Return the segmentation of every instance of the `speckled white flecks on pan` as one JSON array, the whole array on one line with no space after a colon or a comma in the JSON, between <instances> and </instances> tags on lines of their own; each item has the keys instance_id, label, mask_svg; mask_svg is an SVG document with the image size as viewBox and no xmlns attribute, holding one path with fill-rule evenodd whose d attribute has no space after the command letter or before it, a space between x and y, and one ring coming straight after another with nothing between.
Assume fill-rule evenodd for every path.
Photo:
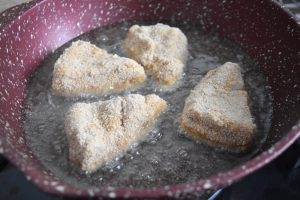
<instances>
[{"instance_id":1,"label":"speckled white flecks on pan","mask_svg":"<svg viewBox=\"0 0 300 200\"><path fill-rule=\"evenodd\" d=\"M21 133L21 126L15 127L15 120L21 121L21 113L22 103L21 98L12 99L9 97L17 91L21 92L26 82L20 81L16 81L25 74L30 74L36 65L50 52L59 47L70 39L96 27L110 23L127 19L145 18L152 19L159 21L163 20L161 13L167 13L169 5L175 2L170 1L165 1L165 7L162 3L144 4L134 4L135 9L130 9L124 5L133 1L101 1L101 9L95 7L87 1L81 4L80 8L71 1L62 2L53 0L48 3L39 4L38 14L35 18L28 14L28 15L20 17L11 26L11 24L5 29L12 31L1 32L0 42L5 45L0 46L0 53L7 56L0 61L1 67L5 66L8 71L0 71L0 79L7 79L5 89L0 91L1 102L5 103L10 110L0 117L0 122L5 130L5 136L0 145L0 153L4 153L19 166L22 171L27 173L27 179L33 181L38 184L42 184L47 188L53 188L59 193L65 193L69 187L53 176L52 172L44 169L39 165L35 161L31 151L25 147L24 137ZM215 65L224 61L221 59L219 60L213 56L206 56L203 51L202 54L192 55L190 65ZM186 1L184 7L180 7L181 11L177 12L173 15L164 15L172 21L181 20L184 24L188 24L189 20L183 20L186 13L191 11L193 5L191 1ZM280 58L284 52L276 50L275 42L284 45L284 43L280 40L270 42L270 47L268 51L252 46L267 60L271 59L271 54L275 52ZM281 146L276 146L258 157L253 161L260 161L257 165L263 165L262 159L267 162L271 159L270 155L277 156L273 153L284 145L282 142ZM200 14L195 15L194 19L199 21L200 24L212 24L210 17L207 13L210 13L209 8L203 7L204 11ZM166 145L167 148L172 148L176 150L174 154L176 158L184 159L192 157L193 152L188 149L180 150L171 145ZM222 174L218 178L225 177L243 171L249 173L255 169L254 162L235 169L235 171ZM286 71L285 67L279 64L278 69L275 73L282 74L280 78L284 80L282 84L287 85L294 80L283 77L283 73L277 73ZM145 157L142 151L138 150L138 145L130 156L133 163L139 157ZM166 139L166 133L158 137L157 142L146 142L147 146L156 145ZM207 181L202 184L203 189L208 189L214 186L215 182L211 181ZM52 108L56 103L57 99L48 96L48 102ZM183 190L176 191L165 193L171 196L179 196ZM241 30L247 26L253 27L253 31L256 31L255 23L245 23ZM203 73L194 72L191 69L191 75L195 75L199 79L202 77ZM105 195L112 198L117 196L117 192L112 191ZM40 124L36 132L43 132L47 127ZM37 99L41 98L45 98L45 91L40 94L36 93ZM291 34L295 31L292 27L288 25L286 30ZM166 169L170 172L174 173L172 162ZM95 189L88 192L91 197L100 190ZM287 103L293 103L293 99L289 96L285 97ZM178 121L175 120L167 126L178 126ZM267 26L264 30L272 36L273 32ZM186 191L192 191L194 186L186 185ZM48 159L41 162L50 162L55 159L49 155ZM244 41L244 34L239 34L242 46ZM259 97L258 102L263 103L268 100ZM63 149L57 148L52 151L63 153ZM141 177L151 180L147 174L141 174ZM248 83L250 87L257 87L250 84L256 81L251 79ZM76 190L77 195L84 194L83 190ZM158 158L154 158L153 166L157 165ZM231 1L224 1L223 5L230 5ZM282 57L282 63L291 58ZM273 79L270 84L275 85L277 79ZM292 88L298 88L300 84L294 84ZM287 137L285 143L287 145L291 138ZM293 131L299 130L299 127L294 126ZM139 12L136 10L148 10L148 12ZM207 157L204 157L203 162L208 162ZM64 12L56 8L65 8ZM234 180L228 179L228 185ZM275 104L279 109L282 104ZM45 82L38 86L43 88ZM237 60L242 55L236 55ZM169 91L159 91L168 94ZM115 169L111 172L117 172L118 168ZM276 24L276 20L269 22ZM71 20L68 16L75 17ZM232 16L225 16L226 19ZM282 124L278 124L279 129ZM216 29L220 28L217 24ZM205 177L210 174L204 174ZM193 177L197 179L202 177ZM165 191L170 190L167 187ZM179 133L177 136L182 137ZM111 38L110 34L107 38ZM128 196L132 195L128 192ZM175 110L169 112L175 112Z\"/></svg>"},{"instance_id":2,"label":"speckled white flecks on pan","mask_svg":"<svg viewBox=\"0 0 300 200\"><path fill-rule=\"evenodd\" d=\"M174 86L167 88L163 88L149 79L139 88L111 95L94 96L90 95L77 98L65 98L52 94L50 90L53 66L63 49L69 46L69 42L45 60L29 83L25 103L26 108L24 114L26 140L36 156L44 165L62 179L72 184L81 187L85 184L104 187L110 186L119 187L126 185L137 187L146 187L188 182L202 178L231 168L248 159L254 152L238 157L218 151L214 152L212 148L186 137L185 132L179 128L179 121L185 98L189 95L190 91L201 79L207 71L221 65L229 59L234 62L239 62L245 74L246 85L251 92L250 98L253 102L254 116L259 128L258 137L255 146L259 147L265 139L270 125L269 118L272 111L271 98L268 94L264 77L258 72L255 64L238 48L228 42L224 42L214 34L207 34L188 25L181 25L180 27L189 39L189 56L183 78ZM68 148L64 131L64 113L74 102L90 102L109 99L116 95L123 95L128 93L135 93L146 94L155 93L168 102L170 108L161 118L156 127L144 141L142 145L135 145L123 156L118 157L112 162L108 163L90 176L80 174L68 163ZM122 49L122 42L128 30L132 23L126 22L103 29L99 29L83 35L79 39L89 41L111 53L115 53L121 56L126 56ZM141 20L137 23L145 24ZM229 47L232 51L226 51Z\"/></svg>"}]
</instances>

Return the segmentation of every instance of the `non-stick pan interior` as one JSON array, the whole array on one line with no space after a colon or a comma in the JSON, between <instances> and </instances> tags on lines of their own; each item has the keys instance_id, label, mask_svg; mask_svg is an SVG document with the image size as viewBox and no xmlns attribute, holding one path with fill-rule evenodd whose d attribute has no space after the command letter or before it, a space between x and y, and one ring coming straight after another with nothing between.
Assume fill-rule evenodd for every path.
<instances>
[{"instance_id":1,"label":"non-stick pan interior","mask_svg":"<svg viewBox=\"0 0 300 200\"><path fill-rule=\"evenodd\" d=\"M12 161L31 179L44 189L53 193L80 194L89 194L87 190L77 190L73 187L58 180L37 161L25 143L22 127L22 112L23 98L27 79L44 58L50 53L66 42L83 33L95 28L122 21L138 20L155 22L162 21L169 21L200 26L202 29L213 30L239 44L245 51L257 64L266 77L271 88L274 99L274 110L269 137L263 149L267 149L284 136L298 120L299 106L299 72L298 67L299 28L295 22L275 4L264 1L251 2L243 1L200 1L97 1L86 1L82 2L66 1L62 2L53 0L39 2L29 10L5 27L0 38L1 74L0 79L1 105L1 149L8 158ZM241 176L248 173L258 166L262 166L267 161L258 158L243 166L244 170L237 170L219 175L219 181L212 182L210 186L224 185ZM278 149L282 149L291 141L295 139L298 131L295 127L293 132L273 150L261 157L268 158L268 162ZM166 195L169 188L139 191L132 195L141 196L149 196ZM201 186L196 190L201 190L209 188L206 181L202 180L197 183ZM108 191L100 191L92 190L91 194L100 193L107 196ZM184 186L177 186L170 189L180 191ZM123 195L125 190L119 190L116 194ZM250 167L247 173L246 167Z\"/></svg>"},{"instance_id":2,"label":"non-stick pan interior","mask_svg":"<svg viewBox=\"0 0 300 200\"><path fill-rule=\"evenodd\" d=\"M63 97L55 94L51 91L52 73L54 64L65 48L70 46L71 41L66 44L47 57L28 81L24 103L23 122L24 132L27 144L31 149L38 160L58 177L71 184L81 187L122 187L126 186L138 188L144 188L189 182L201 179L230 169L248 160L260 151L269 131L272 112L272 100L268 84L258 67L241 49L231 42L212 33L201 30L201 27L196 26L192 27L187 24L170 24L179 27L185 34L189 40L189 53L183 78L172 87L165 88L160 87L149 78L143 85L138 88L102 95L85 95L81 97ZM84 174L71 165L68 159L68 145L64 127L64 115L71 105L77 102L84 102L88 103L103 100L107 100L120 95L125 95L130 93L147 95L154 93L168 102L168 109L160 118L155 127L148 136L128 150L125 154L108 163L91 175ZM243 71L246 87L249 93L249 100L253 116L257 125L256 139L250 150L242 154L232 153L227 153L215 144L213 148L189 137L180 126L180 117L185 100L195 86L209 70L221 65L228 61L239 63ZM141 21L127 22L115 24L89 32L75 39L88 41L110 52L123 56L127 56L122 47L122 43L130 26L134 24L150 24Z\"/></svg>"}]
</instances>

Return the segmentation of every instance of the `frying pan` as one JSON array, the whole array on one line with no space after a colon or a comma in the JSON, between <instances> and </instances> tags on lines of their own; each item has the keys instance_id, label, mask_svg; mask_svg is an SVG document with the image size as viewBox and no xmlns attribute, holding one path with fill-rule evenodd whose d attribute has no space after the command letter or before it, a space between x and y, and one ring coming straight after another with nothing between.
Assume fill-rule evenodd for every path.
<instances>
[{"instance_id":1,"label":"frying pan","mask_svg":"<svg viewBox=\"0 0 300 200\"><path fill-rule=\"evenodd\" d=\"M132 197L156 197L181 196L187 194L199 194L228 185L262 167L278 156L300 136L300 62L300 28L296 21L289 12L283 9L276 2L267 0L242 0L238 1L224 0L151 0L147 1L141 0L39 0L9 9L1 15L0 52L0 96L1 100L0 109L0 152L26 175L27 179L32 181L40 188L47 192L70 196ZM274 108L271 128L267 139L260 153L252 159L228 171L211 176L207 178L193 182L154 188L140 189L131 188L99 189L91 189L77 188L58 179L42 165L38 161L26 145L22 129L22 105L27 79L43 59L54 50L79 35L92 29L126 20L162 21L171 19L180 22L184 22L200 26L205 29L212 30L240 45L243 49L258 65L270 84L274 101Z\"/></svg>"}]
</instances>

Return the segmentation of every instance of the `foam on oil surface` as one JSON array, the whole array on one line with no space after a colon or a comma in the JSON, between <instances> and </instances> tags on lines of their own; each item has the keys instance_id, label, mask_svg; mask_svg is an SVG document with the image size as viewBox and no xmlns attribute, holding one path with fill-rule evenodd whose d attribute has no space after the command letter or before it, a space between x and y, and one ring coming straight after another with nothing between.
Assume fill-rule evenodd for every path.
<instances>
[{"instance_id":1,"label":"foam on oil surface","mask_svg":"<svg viewBox=\"0 0 300 200\"><path fill-rule=\"evenodd\" d=\"M195 27L181 26L182 31L186 34L189 42L189 55L183 79L172 89L160 88L148 78L143 86L134 90L100 96L68 97L55 96L50 92L53 66L63 50L71 44L66 44L51 55L42 63L28 83L24 114L24 128L26 136L26 141L40 162L56 176L74 185L84 187L90 186L103 187L148 187L187 182L206 177L229 169L251 158L266 138L270 125L272 110L271 97L265 80L255 64L236 46L225 39L221 39L214 34L204 32ZM91 102L108 99L122 94L135 93L145 94L155 93L168 102L169 110L163 115L155 128L143 142L136 144L121 157L101 168L91 175L87 175L75 169L68 161L68 147L63 125L64 115L70 105L76 102ZM184 105L184 101L190 91L208 71L228 61L240 63L250 100L251 110L258 128L258 135L254 150L248 154L238 155L227 153L220 151L187 137L184 131L179 128L179 117ZM90 41L112 53L125 56L122 50L122 42L131 23L122 23L96 30L84 35L79 39Z\"/></svg>"}]
</instances>

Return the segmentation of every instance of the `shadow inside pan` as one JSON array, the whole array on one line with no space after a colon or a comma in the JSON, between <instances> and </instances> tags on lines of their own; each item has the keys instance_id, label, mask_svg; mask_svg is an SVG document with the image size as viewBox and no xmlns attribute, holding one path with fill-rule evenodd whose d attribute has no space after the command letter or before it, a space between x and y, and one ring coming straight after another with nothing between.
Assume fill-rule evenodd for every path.
<instances>
[{"instance_id":1,"label":"shadow inside pan","mask_svg":"<svg viewBox=\"0 0 300 200\"><path fill-rule=\"evenodd\" d=\"M245 53L235 44L213 33L204 31L197 27L192 27L187 25L171 24L180 28L187 36L189 43L189 56L186 66L184 78L173 88L167 90L159 88L148 78L146 84L139 88L134 90L99 96L73 97L62 97L51 94L51 82L54 63L62 53L70 44L69 42L57 50L46 59L32 76L28 84L25 101L24 120L24 128L27 143L41 163L56 176L73 185L81 187L106 187L110 186L117 187L149 187L188 182L201 179L230 169L253 157L254 154L260 151L261 147L267 136L270 127L272 111L272 100L267 82L255 63L249 59ZM64 115L69 106L76 102L91 102L108 99L114 96L127 94L134 93L147 94L154 93L166 100L169 104L169 108L150 135L138 145L134 145L122 156L104 166L91 175L87 175L74 168L68 161L68 147L63 125ZM250 152L242 155L227 153L206 145L186 136L184 131L179 128L179 116L182 111L185 99L191 90L208 71L228 61L237 62L241 66L247 90L249 94L251 110L258 128L258 133L256 142ZM94 30L75 39L80 39L88 41L108 51L126 57L122 49L122 42L129 27L134 24L148 24L143 22L125 22Z\"/></svg>"}]
</instances>

